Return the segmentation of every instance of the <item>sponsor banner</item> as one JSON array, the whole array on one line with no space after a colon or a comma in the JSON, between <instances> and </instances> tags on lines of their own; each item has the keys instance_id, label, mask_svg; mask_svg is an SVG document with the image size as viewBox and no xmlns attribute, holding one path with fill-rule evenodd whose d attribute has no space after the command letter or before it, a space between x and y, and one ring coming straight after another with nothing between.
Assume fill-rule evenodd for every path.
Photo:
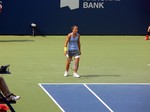
<instances>
[{"instance_id":1,"label":"sponsor banner","mask_svg":"<svg viewBox=\"0 0 150 112\"><path fill-rule=\"evenodd\" d=\"M60 6L61 8L65 7L69 7L71 11L72 10L81 8L86 9L104 9L106 5L104 4L111 3L116 3L122 1L120 0L79 0L81 1L77 0L60 0ZM80 4L82 5L79 5Z\"/></svg>"},{"instance_id":2,"label":"sponsor banner","mask_svg":"<svg viewBox=\"0 0 150 112\"><path fill-rule=\"evenodd\" d=\"M79 25L79 31L81 34L94 35L92 34L99 35L145 35L148 25L150 25L150 0L35 0L20 0L10 0L8 1L3 1L3 9L0 15L0 34L32 34L31 23L35 23L37 27L35 34L41 34L39 35L48 34L57 35L65 34L65 35L71 31L70 28L73 25Z\"/></svg>"}]
</instances>

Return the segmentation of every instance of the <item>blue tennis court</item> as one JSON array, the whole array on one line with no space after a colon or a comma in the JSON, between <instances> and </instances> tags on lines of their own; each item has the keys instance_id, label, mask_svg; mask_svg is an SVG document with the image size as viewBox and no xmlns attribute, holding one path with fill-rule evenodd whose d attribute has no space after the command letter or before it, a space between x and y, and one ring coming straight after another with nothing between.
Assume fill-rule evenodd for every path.
<instances>
[{"instance_id":1,"label":"blue tennis court","mask_svg":"<svg viewBox=\"0 0 150 112\"><path fill-rule=\"evenodd\" d=\"M39 84L40 86L46 93L55 103L60 109L63 112L150 112L149 103L150 105L150 84L61 84L57 83L59 84Z\"/></svg>"}]
</instances>

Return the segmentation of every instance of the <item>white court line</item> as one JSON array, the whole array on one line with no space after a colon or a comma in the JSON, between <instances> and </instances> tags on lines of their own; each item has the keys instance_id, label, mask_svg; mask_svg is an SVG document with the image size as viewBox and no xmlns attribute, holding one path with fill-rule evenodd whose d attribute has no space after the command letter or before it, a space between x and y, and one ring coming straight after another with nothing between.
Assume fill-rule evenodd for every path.
<instances>
[{"instance_id":1,"label":"white court line","mask_svg":"<svg viewBox=\"0 0 150 112\"><path fill-rule=\"evenodd\" d=\"M49 84L54 85L52 84L56 85L60 85L58 84L65 85L71 84L76 85L77 84L78 85L79 84L84 85L97 99L98 97L98 100L106 106L110 111L111 112L115 112L100 98L99 97L99 96L94 93L86 84L89 84L96 85L94 84L99 85L146 85L150 86L150 83L83 83L85 84L81 83L40 83L38 84L45 92L54 102L60 109L62 112L66 112L64 110L57 102L43 87L42 84L47 85L51 85Z\"/></svg>"},{"instance_id":2,"label":"white court line","mask_svg":"<svg viewBox=\"0 0 150 112\"><path fill-rule=\"evenodd\" d=\"M39 85L44 91L54 102L61 110L62 112L66 112L64 110L53 97L48 93L42 85L43 84L39 84Z\"/></svg>"},{"instance_id":3,"label":"white court line","mask_svg":"<svg viewBox=\"0 0 150 112\"><path fill-rule=\"evenodd\" d=\"M107 108L110 112L114 112L102 99L94 92L85 84L83 84L95 97Z\"/></svg>"},{"instance_id":4,"label":"white court line","mask_svg":"<svg viewBox=\"0 0 150 112\"><path fill-rule=\"evenodd\" d=\"M150 83L84 83L85 84L96 85L94 84L99 85L150 85ZM53 85L60 85L58 84L65 85L70 85L71 84L75 85L78 84L76 85L81 84L82 86L83 83L39 83L39 85L42 84L47 85L51 84L51 85L55 84Z\"/></svg>"}]
</instances>

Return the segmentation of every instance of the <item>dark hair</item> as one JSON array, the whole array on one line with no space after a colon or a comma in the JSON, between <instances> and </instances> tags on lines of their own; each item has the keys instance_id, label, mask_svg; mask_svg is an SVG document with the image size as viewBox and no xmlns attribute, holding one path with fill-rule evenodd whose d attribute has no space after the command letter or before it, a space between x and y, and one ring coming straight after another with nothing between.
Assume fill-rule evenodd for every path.
<instances>
[{"instance_id":1,"label":"dark hair","mask_svg":"<svg viewBox=\"0 0 150 112\"><path fill-rule=\"evenodd\" d=\"M76 27L79 28L77 27L79 26L75 25L71 27L71 31L72 30Z\"/></svg>"}]
</instances>

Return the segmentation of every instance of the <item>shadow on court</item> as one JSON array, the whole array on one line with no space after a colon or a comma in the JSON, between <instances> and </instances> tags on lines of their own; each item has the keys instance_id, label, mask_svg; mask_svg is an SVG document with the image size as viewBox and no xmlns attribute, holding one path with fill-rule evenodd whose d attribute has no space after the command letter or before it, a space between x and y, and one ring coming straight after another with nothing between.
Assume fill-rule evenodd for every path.
<instances>
[{"instance_id":1,"label":"shadow on court","mask_svg":"<svg viewBox=\"0 0 150 112\"><path fill-rule=\"evenodd\" d=\"M93 75L90 74L86 75L81 75L81 77L120 77L122 75Z\"/></svg>"},{"instance_id":2,"label":"shadow on court","mask_svg":"<svg viewBox=\"0 0 150 112\"><path fill-rule=\"evenodd\" d=\"M0 40L0 42L34 42L34 40Z\"/></svg>"}]
</instances>

